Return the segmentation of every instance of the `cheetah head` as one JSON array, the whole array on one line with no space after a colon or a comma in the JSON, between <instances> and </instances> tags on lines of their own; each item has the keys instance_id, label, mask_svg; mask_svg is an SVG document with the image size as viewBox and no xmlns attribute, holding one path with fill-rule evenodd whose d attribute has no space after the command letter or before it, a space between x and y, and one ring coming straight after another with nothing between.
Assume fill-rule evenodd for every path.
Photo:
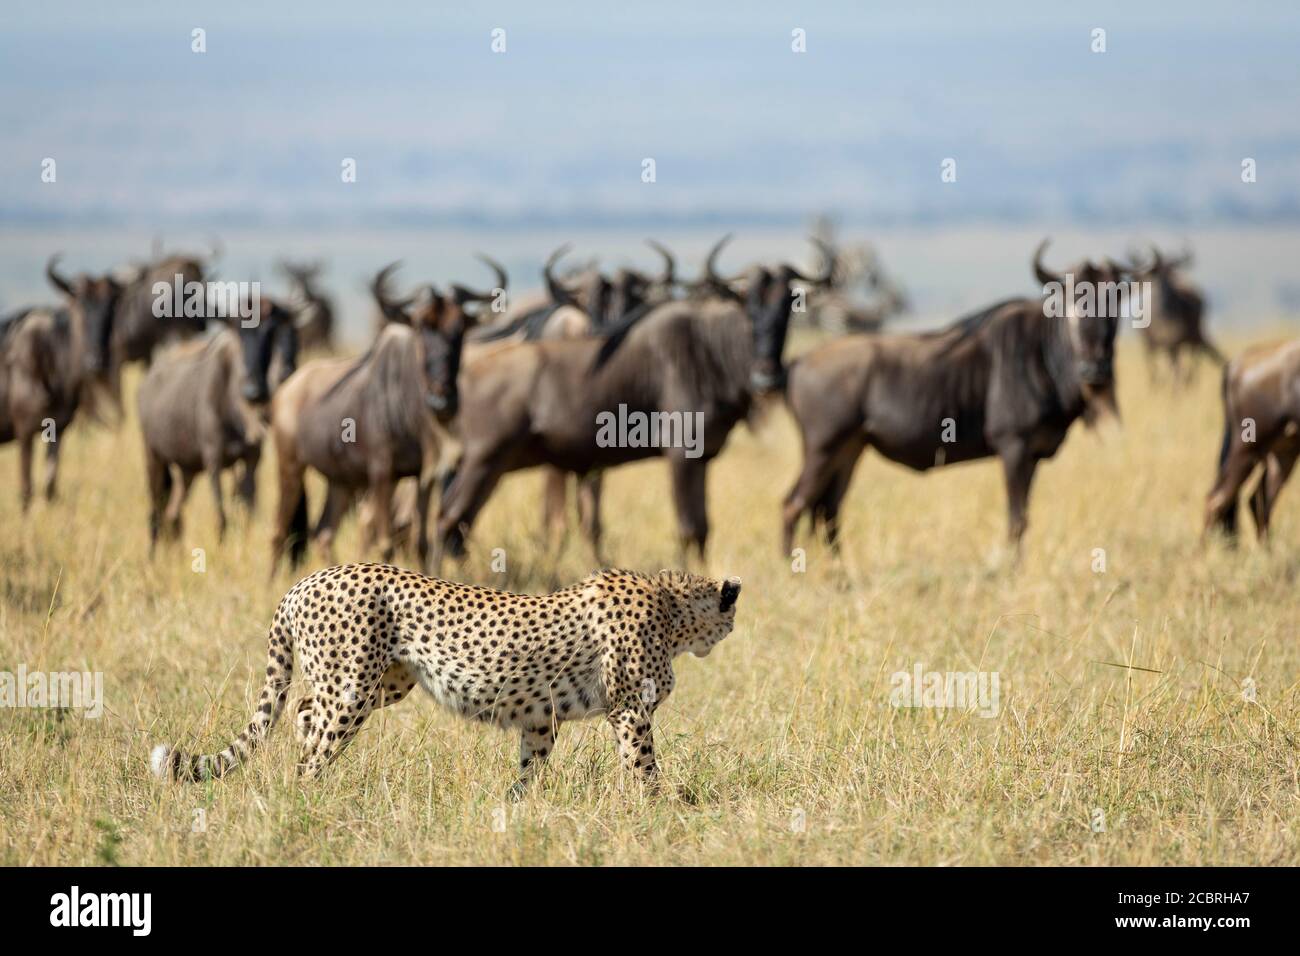
<instances>
[{"instance_id":1,"label":"cheetah head","mask_svg":"<svg viewBox=\"0 0 1300 956\"><path fill-rule=\"evenodd\" d=\"M736 603L741 587L741 579L734 577L720 583L711 579L690 575L679 579L679 633L677 645L681 652L689 652L700 659L709 655L714 646L730 634L734 627Z\"/></svg>"}]
</instances>

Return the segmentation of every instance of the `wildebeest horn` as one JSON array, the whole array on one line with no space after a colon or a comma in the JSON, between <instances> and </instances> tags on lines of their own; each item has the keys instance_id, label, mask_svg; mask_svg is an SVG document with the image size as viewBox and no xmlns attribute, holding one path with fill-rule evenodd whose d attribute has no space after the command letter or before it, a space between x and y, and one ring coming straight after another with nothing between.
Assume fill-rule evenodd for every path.
<instances>
[{"instance_id":1,"label":"wildebeest horn","mask_svg":"<svg viewBox=\"0 0 1300 956\"><path fill-rule=\"evenodd\" d=\"M1033 259L1033 268L1035 276L1043 285L1063 282L1062 277L1046 269L1042 263L1042 256L1050 242L1050 238L1045 238L1036 249Z\"/></svg>"},{"instance_id":2,"label":"wildebeest horn","mask_svg":"<svg viewBox=\"0 0 1300 956\"><path fill-rule=\"evenodd\" d=\"M297 263L283 259L278 262L279 269L290 278L304 285L318 277L323 267L321 261L316 261L308 263Z\"/></svg>"},{"instance_id":3,"label":"wildebeest horn","mask_svg":"<svg viewBox=\"0 0 1300 956\"><path fill-rule=\"evenodd\" d=\"M380 270L370 284L370 290L381 311L387 320L404 322L408 319L403 310L409 306L415 297L400 302L390 298L388 292L389 279L394 271L400 267L401 263L399 259Z\"/></svg>"},{"instance_id":4,"label":"wildebeest horn","mask_svg":"<svg viewBox=\"0 0 1300 956\"><path fill-rule=\"evenodd\" d=\"M161 235L156 235L152 238L150 253L152 262L156 262L161 260L163 253L163 240Z\"/></svg>"},{"instance_id":5,"label":"wildebeest horn","mask_svg":"<svg viewBox=\"0 0 1300 956\"><path fill-rule=\"evenodd\" d=\"M1191 248L1185 245L1181 253L1168 263L1169 267L1174 268L1184 268L1190 265L1193 258L1193 254Z\"/></svg>"},{"instance_id":6,"label":"wildebeest horn","mask_svg":"<svg viewBox=\"0 0 1300 956\"><path fill-rule=\"evenodd\" d=\"M1150 246L1152 257L1152 261L1151 270L1155 272L1159 272L1164 268L1165 264L1163 257L1153 242Z\"/></svg>"},{"instance_id":7,"label":"wildebeest horn","mask_svg":"<svg viewBox=\"0 0 1300 956\"><path fill-rule=\"evenodd\" d=\"M213 263L221 259L224 253L224 248L218 237L211 237L209 241L210 250L209 259L209 264Z\"/></svg>"},{"instance_id":8,"label":"wildebeest horn","mask_svg":"<svg viewBox=\"0 0 1300 956\"><path fill-rule=\"evenodd\" d=\"M475 253L476 257L486 265L495 273L496 285L493 290L483 296L484 301L494 298L496 289L504 291L508 285L508 276L504 267L497 261L482 253Z\"/></svg>"},{"instance_id":9,"label":"wildebeest horn","mask_svg":"<svg viewBox=\"0 0 1300 956\"><path fill-rule=\"evenodd\" d=\"M715 270L716 259L720 251L732 239L732 234L728 233L719 239L710 250L705 260L705 276L708 281L716 284L727 285L729 281L718 276Z\"/></svg>"},{"instance_id":10,"label":"wildebeest horn","mask_svg":"<svg viewBox=\"0 0 1300 956\"><path fill-rule=\"evenodd\" d=\"M810 241L817 246L823 257L823 264L822 275L816 278L809 278L793 267L787 265L786 267L793 278L812 284L825 286L830 284L835 266L835 254L828 244L818 237L810 236Z\"/></svg>"},{"instance_id":11,"label":"wildebeest horn","mask_svg":"<svg viewBox=\"0 0 1300 956\"><path fill-rule=\"evenodd\" d=\"M646 244L656 251L664 259L664 270L661 276L657 281L663 285L670 285L674 282L675 274L675 262L673 256L667 248L653 239L647 239Z\"/></svg>"},{"instance_id":12,"label":"wildebeest horn","mask_svg":"<svg viewBox=\"0 0 1300 956\"><path fill-rule=\"evenodd\" d=\"M46 273L48 280L58 289L69 296L74 296L74 292L70 283L62 276L57 271L55 267L57 262L61 258L61 254L55 254L47 261Z\"/></svg>"},{"instance_id":13,"label":"wildebeest horn","mask_svg":"<svg viewBox=\"0 0 1300 956\"><path fill-rule=\"evenodd\" d=\"M572 243L565 243L556 249L547 260L543 269L543 275L548 292L555 303L562 305L577 305L573 295L559 280L554 277L552 270L558 262L572 247Z\"/></svg>"}]
</instances>

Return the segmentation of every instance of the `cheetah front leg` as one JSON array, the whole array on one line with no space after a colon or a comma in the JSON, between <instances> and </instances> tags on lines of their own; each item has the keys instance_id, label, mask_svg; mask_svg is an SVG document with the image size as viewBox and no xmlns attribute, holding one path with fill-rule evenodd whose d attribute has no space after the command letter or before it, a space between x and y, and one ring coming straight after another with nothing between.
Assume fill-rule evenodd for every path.
<instances>
[{"instance_id":1,"label":"cheetah front leg","mask_svg":"<svg viewBox=\"0 0 1300 956\"><path fill-rule=\"evenodd\" d=\"M658 785L658 770L654 754L653 736L650 711L643 706L627 706L610 711L608 719L615 732L621 762L624 768L645 784Z\"/></svg>"},{"instance_id":2,"label":"cheetah front leg","mask_svg":"<svg viewBox=\"0 0 1300 956\"><path fill-rule=\"evenodd\" d=\"M511 800L517 801L522 798L554 748L557 725L547 724L532 728L521 729L520 758L520 776L507 793Z\"/></svg>"}]
</instances>

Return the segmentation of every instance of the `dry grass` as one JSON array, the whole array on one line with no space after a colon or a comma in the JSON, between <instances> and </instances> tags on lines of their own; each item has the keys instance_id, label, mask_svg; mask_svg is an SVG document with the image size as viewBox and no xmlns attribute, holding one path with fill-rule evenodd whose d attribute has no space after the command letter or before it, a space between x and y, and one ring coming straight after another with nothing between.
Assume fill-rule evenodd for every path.
<instances>
[{"instance_id":1,"label":"dry grass","mask_svg":"<svg viewBox=\"0 0 1300 956\"><path fill-rule=\"evenodd\" d=\"M1121 363L1123 432L1075 432L1037 478L1024 561L1015 569L998 550L1005 522L1000 469L988 462L919 477L868 456L849 495L842 560L810 546L806 574L777 553L778 503L799 466L794 431L782 411L757 435L741 431L711 473L712 571L744 576L737 631L709 660L680 660L677 691L659 715L657 738L670 795L647 799L622 780L607 729L598 722L567 726L539 789L517 806L502 803L513 774L515 739L450 717L421 694L378 716L324 780L304 786L293 776L293 737L286 720L265 750L234 775L205 787L161 784L147 775L147 751L159 739L213 751L245 722L262 677L266 624L290 577L266 580L271 463L264 464L259 516L218 545L205 488L195 486L183 546L147 560L143 471L134 422L117 433L75 426L67 437L63 501L21 518L15 503L16 452L0 451L0 668L103 671L107 711L99 721L37 709L0 713L0 864L596 863L601 864L1299 864L1296 738L1300 731L1296 492L1281 501L1273 549L1197 547L1201 504L1213 470L1221 423L1215 376L1205 369L1189 393L1150 388L1134 351ZM591 569L576 537L555 564L539 559L536 475L508 479L475 531L475 554L463 577L537 591L576 579ZM608 552L623 564L653 571L673 561L674 535L664 467L656 462L611 474L607 486ZM1002 683L999 717L890 706L890 675L920 662L926 670L996 670ZM507 549L507 581L488 570L491 548ZM193 547L206 548L207 573L191 571ZM357 557L352 526L341 540L340 557ZM1093 548L1105 548L1107 571L1093 572ZM1242 698L1244 678L1257 682L1257 702ZM1104 833L1089 826L1096 807L1105 813Z\"/></svg>"}]
</instances>

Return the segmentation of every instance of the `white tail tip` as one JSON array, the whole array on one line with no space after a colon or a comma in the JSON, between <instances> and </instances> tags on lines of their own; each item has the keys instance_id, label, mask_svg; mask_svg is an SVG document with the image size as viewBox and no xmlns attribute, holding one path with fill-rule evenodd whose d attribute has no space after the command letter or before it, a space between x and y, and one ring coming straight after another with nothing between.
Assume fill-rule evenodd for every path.
<instances>
[{"instance_id":1,"label":"white tail tip","mask_svg":"<svg viewBox=\"0 0 1300 956\"><path fill-rule=\"evenodd\" d=\"M169 744L159 744L150 752L150 768L154 776L161 778L165 777L165 763L172 749Z\"/></svg>"}]
</instances>

